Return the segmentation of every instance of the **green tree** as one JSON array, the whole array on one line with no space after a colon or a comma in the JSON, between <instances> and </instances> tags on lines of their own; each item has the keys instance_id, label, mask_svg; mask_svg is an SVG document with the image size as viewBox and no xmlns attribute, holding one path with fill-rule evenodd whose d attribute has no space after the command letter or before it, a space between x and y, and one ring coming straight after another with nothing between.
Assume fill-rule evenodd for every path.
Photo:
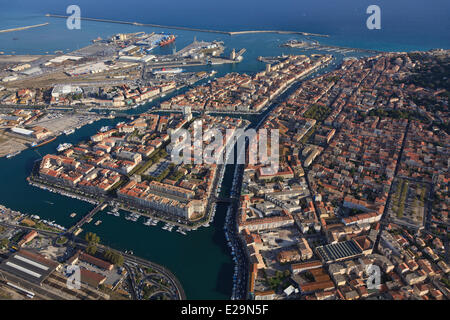
<instances>
[{"instance_id":1,"label":"green tree","mask_svg":"<svg viewBox=\"0 0 450 320\"><path fill-rule=\"evenodd\" d=\"M85 237L86 243L87 241L89 245L95 245L99 243L100 241L100 237L94 233L90 232L86 233Z\"/></svg>"},{"instance_id":2,"label":"green tree","mask_svg":"<svg viewBox=\"0 0 450 320\"><path fill-rule=\"evenodd\" d=\"M0 248L6 248L9 244L9 239L5 238L3 239L1 239L0 242Z\"/></svg>"},{"instance_id":3,"label":"green tree","mask_svg":"<svg viewBox=\"0 0 450 320\"><path fill-rule=\"evenodd\" d=\"M90 254L91 255L95 255L95 254L97 251L97 246L95 245L89 245L86 249L86 253Z\"/></svg>"},{"instance_id":4,"label":"green tree","mask_svg":"<svg viewBox=\"0 0 450 320\"><path fill-rule=\"evenodd\" d=\"M124 262L124 260L123 256L119 253L109 249L104 252L103 257L108 261L118 266L122 266Z\"/></svg>"}]
</instances>

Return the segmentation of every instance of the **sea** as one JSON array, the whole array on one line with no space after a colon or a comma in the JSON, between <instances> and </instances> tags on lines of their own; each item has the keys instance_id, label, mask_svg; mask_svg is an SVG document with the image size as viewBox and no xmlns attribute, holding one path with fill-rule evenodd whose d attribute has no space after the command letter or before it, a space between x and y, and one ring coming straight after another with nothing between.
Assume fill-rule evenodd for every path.
<instances>
[{"instance_id":1,"label":"sea","mask_svg":"<svg viewBox=\"0 0 450 320\"><path fill-rule=\"evenodd\" d=\"M243 61L236 64L186 68L187 71L202 70L217 70L216 77L231 72L254 73L264 69L265 65L256 58L260 56L275 56L283 54L302 54L321 53L321 51L286 48L279 45L289 40L317 40L322 44L383 51L409 51L439 48L450 49L449 1L392 0L388 1L344 0L337 1L315 0L244 0L212 1L190 0L110 1L24 0L8 1L0 0L0 30L50 22L45 26L31 29L0 34L0 51L4 54L53 54L57 51L69 52L90 44L97 37L106 38L115 34L140 31L172 33L177 36L176 42L166 47L154 49L156 54L169 54L186 46L195 39L209 41L216 40L224 42L226 55L233 49L246 48ZM103 223L96 227L93 222L84 226L85 232L92 231L99 235L103 243L120 250L132 250L135 255L148 259L169 268L181 282L189 299L229 299L231 295L233 272L234 267L230 249L227 245L223 229L227 204L218 204L215 219L209 227L203 227L186 235L161 229L162 223L155 227L143 225L143 218L135 222L124 219L125 213L121 211L121 217L110 216L104 210L94 217L94 221L102 219ZM30 186L26 180L35 161L49 153L55 153L58 144L66 142L74 144L87 139L101 127L114 125L124 119L101 119L79 129L73 134L68 136L62 135L52 142L36 149L29 149L10 159L0 158L0 204L23 213L35 214L67 227L93 208L91 204ZM81 30L68 30L65 19L45 17L46 13L65 15L67 7L73 4L79 5L83 17L97 18L230 31L255 30L273 30L300 31L330 35L326 38L308 37L290 34L248 34L231 36L220 34L154 28L139 26L87 21L81 21ZM381 30L369 30L366 25L368 5L377 4L381 10ZM331 71L343 58L364 56L370 53L361 52L345 54L333 53L336 63L320 72ZM225 193L231 188L233 167L228 165L221 193ZM158 106L159 99L135 109L129 110L128 114L137 114ZM73 212L77 213L76 219L68 216ZM168 99L179 92L175 92L162 99Z\"/></svg>"}]
</instances>

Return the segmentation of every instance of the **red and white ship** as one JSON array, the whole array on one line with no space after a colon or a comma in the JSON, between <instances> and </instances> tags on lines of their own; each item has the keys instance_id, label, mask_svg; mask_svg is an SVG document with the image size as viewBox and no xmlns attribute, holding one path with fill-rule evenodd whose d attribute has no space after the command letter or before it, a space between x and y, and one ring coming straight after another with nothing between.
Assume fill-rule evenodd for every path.
<instances>
[{"instance_id":1,"label":"red and white ship","mask_svg":"<svg viewBox=\"0 0 450 320\"><path fill-rule=\"evenodd\" d=\"M168 45L169 44L175 41L175 37L174 35L170 35L164 39L160 41L159 45L162 46Z\"/></svg>"}]
</instances>

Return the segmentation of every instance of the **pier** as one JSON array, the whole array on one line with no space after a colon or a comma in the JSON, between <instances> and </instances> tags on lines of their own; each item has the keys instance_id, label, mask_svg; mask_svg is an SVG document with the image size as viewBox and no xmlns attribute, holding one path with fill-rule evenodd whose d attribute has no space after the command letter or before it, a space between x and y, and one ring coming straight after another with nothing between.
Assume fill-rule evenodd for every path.
<instances>
[{"instance_id":1,"label":"pier","mask_svg":"<svg viewBox=\"0 0 450 320\"><path fill-rule=\"evenodd\" d=\"M80 20L111 23L124 24L140 26L179 30L200 32L207 33L212 33L223 34L232 36L235 35L257 33L267 33L290 34L295 34L308 36L325 37L330 37L327 35L317 34L299 31L270 30L258 30L236 31L227 31L208 29L204 29L188 27L178 26L172 26L156 24L142 23L125 21L93 18L81 17ZM46 14L47 17L60 18L66 19L70 16L51 14Z\"/></svg>"}]
</instances>

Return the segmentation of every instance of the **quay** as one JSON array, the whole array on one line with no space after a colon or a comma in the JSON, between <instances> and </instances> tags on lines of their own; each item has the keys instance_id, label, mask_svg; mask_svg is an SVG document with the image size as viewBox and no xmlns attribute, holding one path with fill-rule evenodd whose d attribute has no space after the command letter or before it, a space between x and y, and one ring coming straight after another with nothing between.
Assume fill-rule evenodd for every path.
<instances>
[{"instance_id":1,"label":"quay","mask_svg":"<svg viewBox=\"0 0 450 320\"><path fill-rule=\"evenodd\" d=\"M230 35L230 36L243 34L262 33L267 33L290 34L296 34L308 36L325 37L329 37L329 35L325 35L305 32L297 31L271 30L259 30L237 31L225 31L208 29L204 29L188 27L176 26L172 26L156 24L142 23L125 21L104 19L93 18L81 17L81 20L100 22L112 23L134 25L139 26L160 28L200 32L207 33L214 33L221 34ZM46 14L47 17L60 18L67 18L70 16L62 15L50 14Z\"/></svg>"}]
</instances>

